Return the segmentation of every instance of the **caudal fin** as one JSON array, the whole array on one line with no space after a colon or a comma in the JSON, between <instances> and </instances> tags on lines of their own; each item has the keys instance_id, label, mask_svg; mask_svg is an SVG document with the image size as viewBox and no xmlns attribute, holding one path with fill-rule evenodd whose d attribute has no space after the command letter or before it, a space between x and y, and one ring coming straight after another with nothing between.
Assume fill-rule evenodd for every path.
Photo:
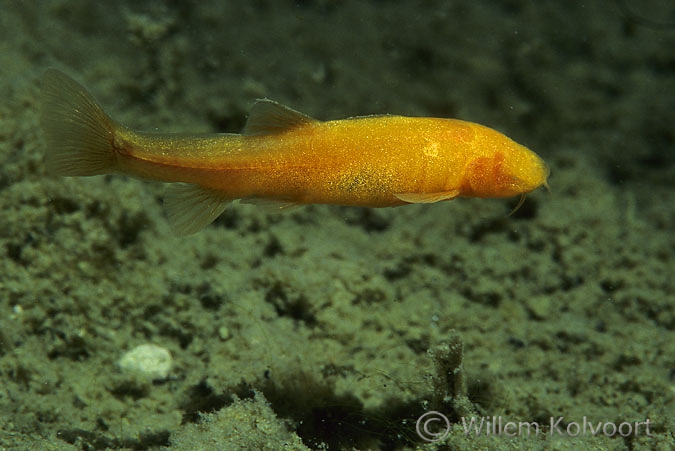
<instances>
[{"instance_id":1,"label":"caudal fin","mask_svg":"<svg viewBox=\"0 0 675 451\"><path fill-rule=\"evenodd\" d=\"M56 175L73 176L89 176L113 172L115 164L115 155L113 144L115 125L85 88L60 71L50 68L44 73L42 81L42 103L41 122L47 146L47 150L45 163L49 172Z\"/></svg>"}]
</instances>

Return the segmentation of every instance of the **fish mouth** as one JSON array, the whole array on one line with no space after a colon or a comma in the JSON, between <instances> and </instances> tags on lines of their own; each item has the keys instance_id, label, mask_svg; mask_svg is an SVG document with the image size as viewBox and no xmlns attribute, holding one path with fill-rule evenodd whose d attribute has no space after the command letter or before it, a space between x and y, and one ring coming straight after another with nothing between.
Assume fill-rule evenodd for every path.
<instances>
[{"instance_id":1,"label":"fish mouth","mask_svg":"<svg viewBox=\"0 0 675 451\"><path fill-rule=\"evenodd\" d=\"M541 163L544 174L543 181L539 186L543 186L549 193L551 190L548 181L551 173L551 169L542 159Z\"/></svg>"}]
</instances>

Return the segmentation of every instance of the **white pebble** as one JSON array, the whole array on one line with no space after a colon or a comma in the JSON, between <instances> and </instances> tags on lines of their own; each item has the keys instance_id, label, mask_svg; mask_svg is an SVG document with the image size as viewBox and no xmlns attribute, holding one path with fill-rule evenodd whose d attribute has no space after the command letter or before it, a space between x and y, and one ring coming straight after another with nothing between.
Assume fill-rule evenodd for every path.
<instances>
[{"instance_id":1,"label":"white pebble","mask_svg":"<svg viewBox=\"0 0 675 451\"><path fill-rule=\"evenodd\" d=\"M124 354L118 364L122 370L144 376L154 380L157 379L165 379L169 374L172 364L172 357L169 351L162 347L151 344L140 345Z\"/></svg>"}]
</instances>

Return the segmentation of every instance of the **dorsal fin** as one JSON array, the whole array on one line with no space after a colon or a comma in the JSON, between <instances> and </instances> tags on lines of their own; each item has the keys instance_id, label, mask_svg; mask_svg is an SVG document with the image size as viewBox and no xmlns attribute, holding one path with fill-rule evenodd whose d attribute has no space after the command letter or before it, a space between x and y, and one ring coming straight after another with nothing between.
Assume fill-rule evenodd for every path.
<instances>
[{"instance_id":1,"label":"dorsal fin","mask_svg":"<svg viewBox=\"0 0 675 451\"><path fill-rule=\"evenodd\" d=\"M279 103L268 99L258 99L253 105L250 111L249 116L243 131L243 135L265 135L281 133L290 129L319 121Z\"/></svg>"}]
</instances>

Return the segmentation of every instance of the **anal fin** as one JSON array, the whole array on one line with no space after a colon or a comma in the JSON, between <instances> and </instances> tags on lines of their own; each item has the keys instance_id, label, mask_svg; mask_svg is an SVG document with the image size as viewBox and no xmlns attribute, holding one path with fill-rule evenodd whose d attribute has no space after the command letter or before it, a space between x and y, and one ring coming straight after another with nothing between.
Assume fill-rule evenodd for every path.
<instances>
[{"instance_id":1,"label":"anal fin","mask_svg":"<svg viewBox=\"0 0 675 451\"><path fill-rule=\"evenodd\" d=\"M231 200L224 197L221 193L198 186L189 184L176 183L169 186L165 192L164 207L168 222L175 233L179 235L187 235L195 233L211 223L222 214Z\"/></svg>"}]
</instances>

